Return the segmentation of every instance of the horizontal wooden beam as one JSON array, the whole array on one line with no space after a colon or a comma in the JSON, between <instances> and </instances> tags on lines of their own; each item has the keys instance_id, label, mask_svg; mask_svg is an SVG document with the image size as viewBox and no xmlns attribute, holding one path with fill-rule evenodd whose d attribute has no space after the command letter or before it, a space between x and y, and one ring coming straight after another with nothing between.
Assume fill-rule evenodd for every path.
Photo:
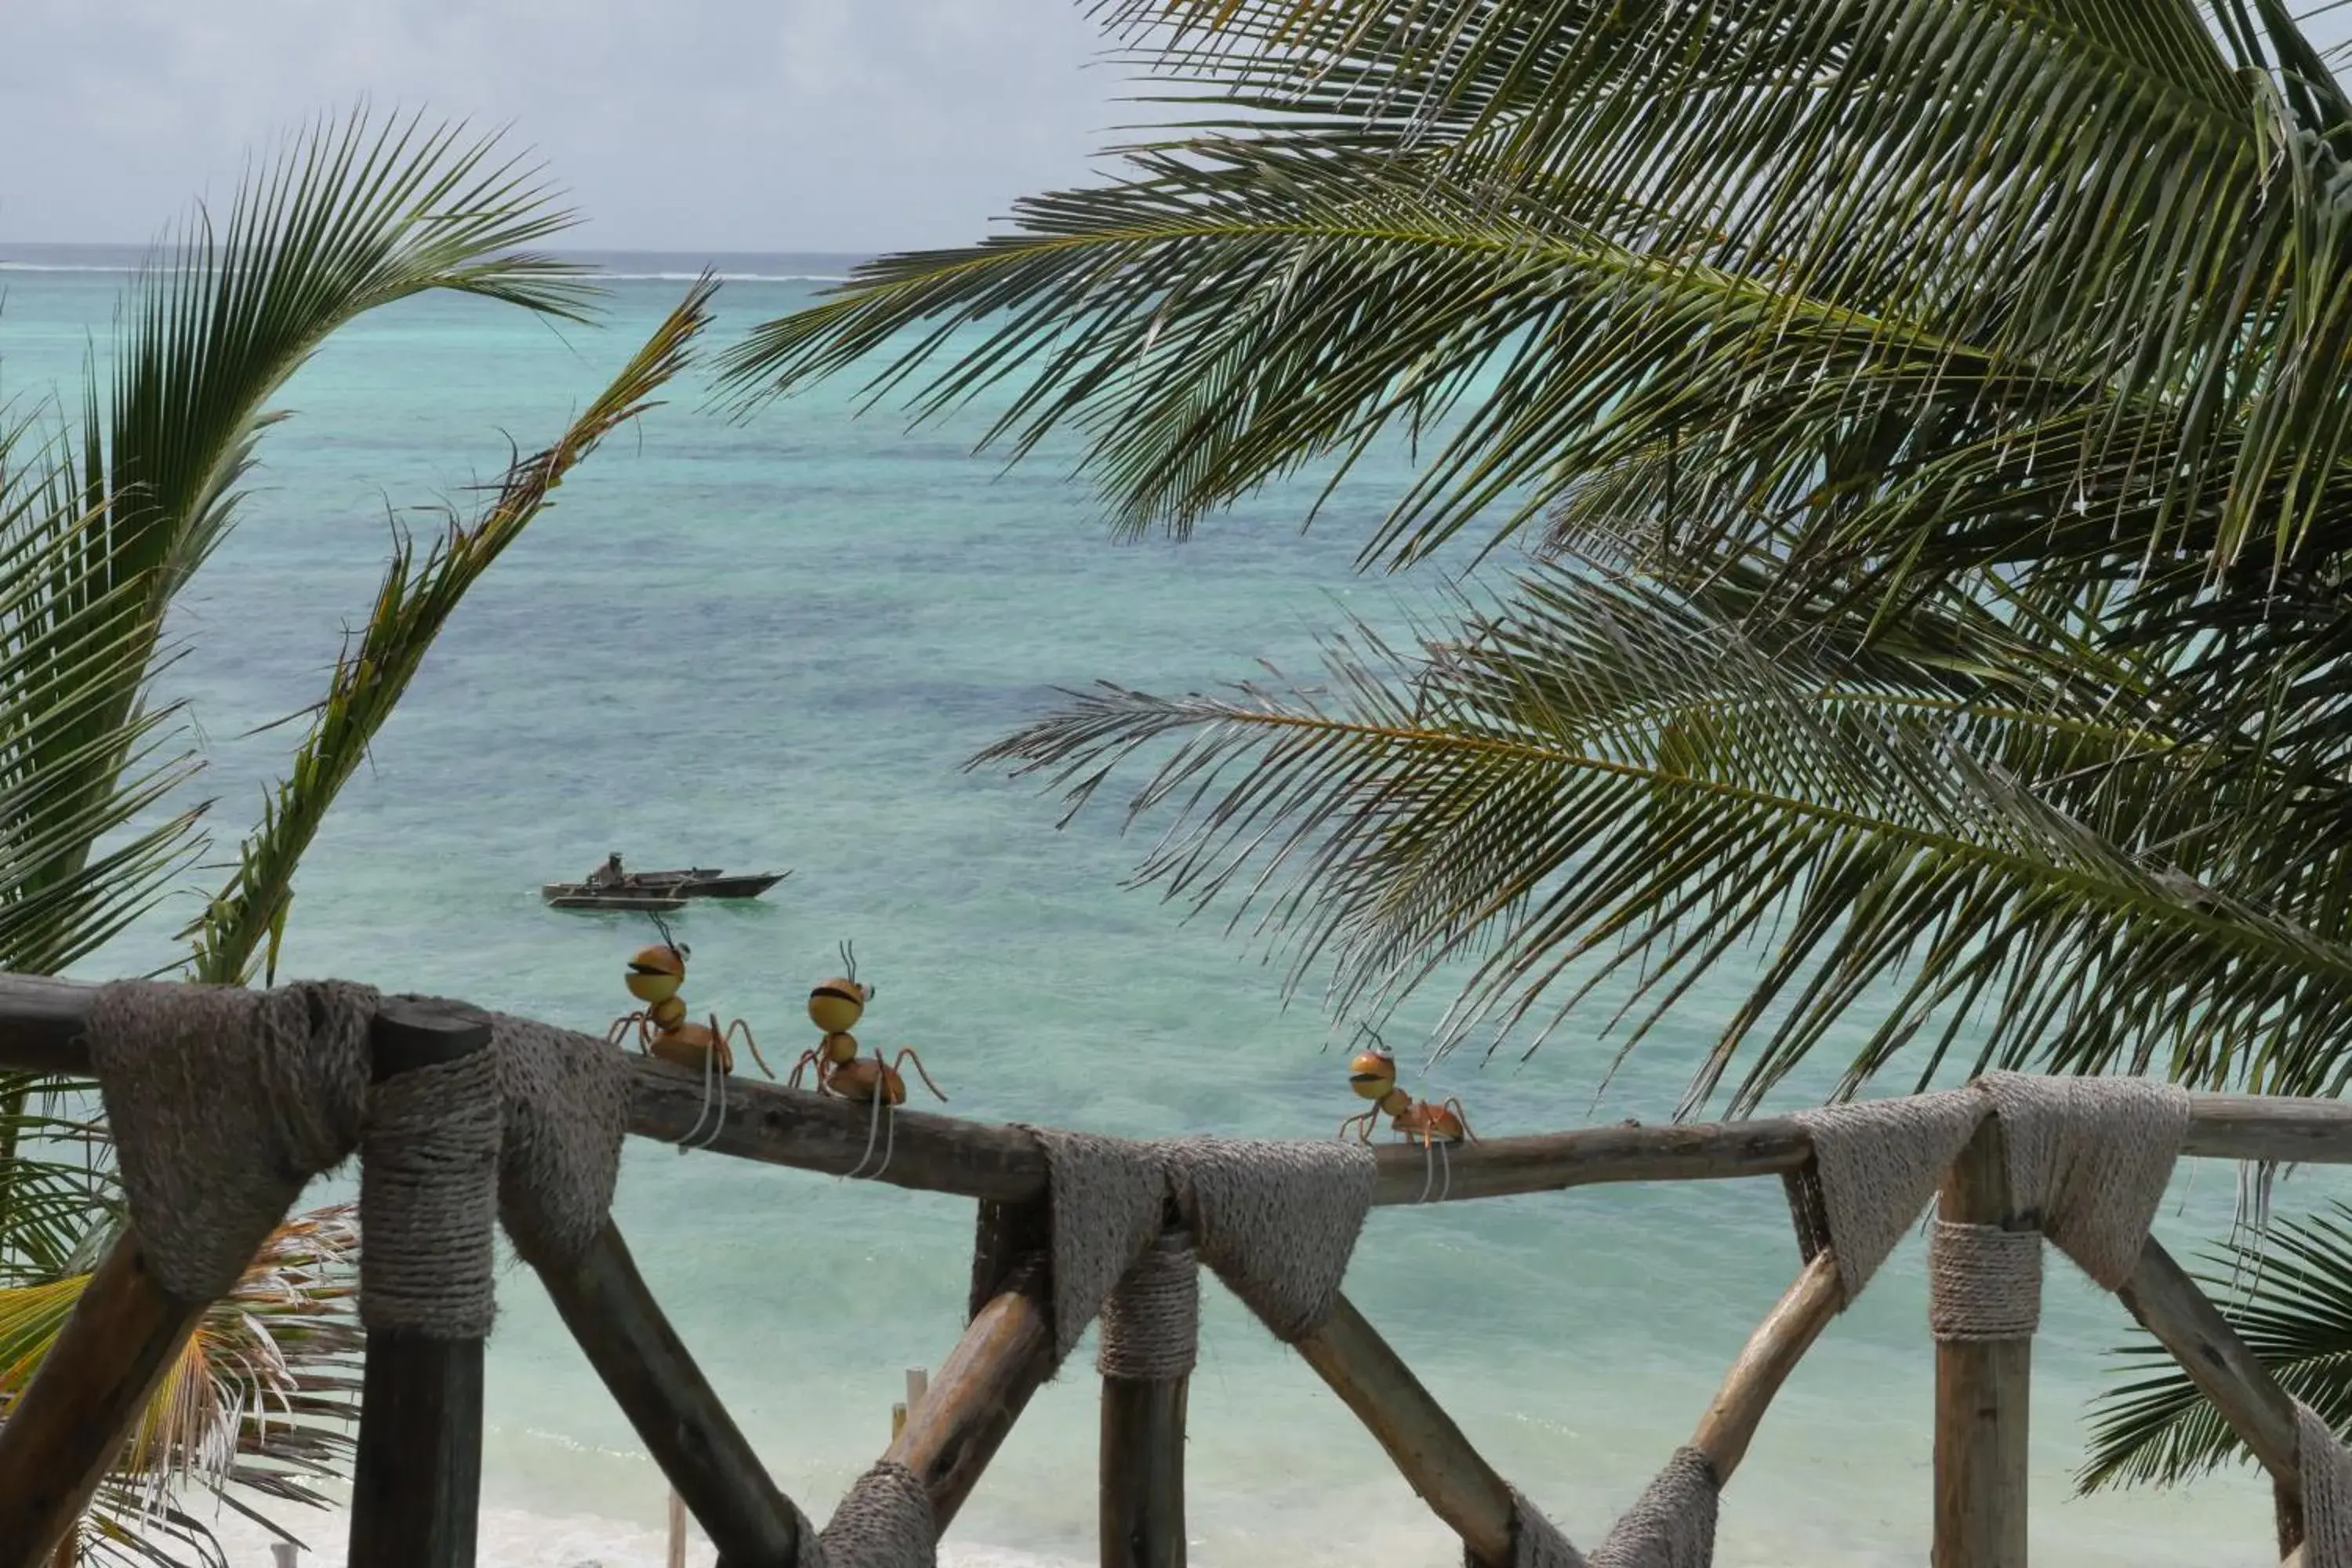
<instances>
[{"instance_id":1,"label":"horizontal wooden beam","mask_svg":"<svg viewBox=\"0 0 2352 1568\"><path fill-rule=\"evenodd\" d=\"M1793 1120L1766 1119L1717 1124L1603 1127L1480 1140L1432 1154L1417 1145L1387 1142L1375 1148L1377 1205L1467 1200L1602 1184L1743 1178L1787 1173L1811 1160L1810 1139ZM901 1108L892 1114L887 1164L875 1144L869 1107L738 1077L729 1081L726 1114L709 1148L734 1156L839 1175L863 1170L890 1184L1002 1202L1032 1202L1045 1193L1047 1166L1042 1146L1022 1129ZM2185 1152L2190 1156L2290 1163L2352 1163L2352 1104L2336 1100L2195 1094ZM87 1076L91 1067L82 1034L94 985L0 973L0 1068ZM630 1131L641 1136L675 1142L709 1123L700 1074L649 1058L637 1058Z\"/></svg>"},{"instance_id":2,"label":"horizontal wooden beam","mask_svg":"<svg viewBox=\"0 0 2352 1568\"><path fill-rule=\"evenodd\" d=\"M1513 1506L1507 1487L1403 1362L1345 1297L1339 1296L1331 1317L1294 1347L1370 1430L1418 1495L1463 1541L1472 1562L1485 1568L1502 1568L1512 1561L1511 1531Z\"/></svg>"}]
</instances>

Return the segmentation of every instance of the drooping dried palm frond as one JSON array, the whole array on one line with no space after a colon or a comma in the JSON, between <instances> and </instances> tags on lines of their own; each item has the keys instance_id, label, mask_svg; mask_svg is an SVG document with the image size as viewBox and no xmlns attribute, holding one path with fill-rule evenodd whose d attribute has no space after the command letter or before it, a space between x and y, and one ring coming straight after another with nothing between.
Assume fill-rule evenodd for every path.
<instances>
[{"instance_id":1,"label":"drooping dried palm frond","mask_svg":"<svg viewBox=\"0 0 2352 1568\"><path fill-rule=\"evenodd\" d=\"M353 1447L364 1337L356 1316L357 1218L352 1205L339 1205L299 1215L276 1229L231 1293L207 1310L135 1426L81 1532L82 1551L93 1561L216 1562L219 1555L190 1493L202 1492L244 1512L243 1496L321 1506L327 1500L315 1488L341 1471ZM33 1376L89 1280L84 1274L0 1291L0 1418Z\"/></svg>"}]
</instances>

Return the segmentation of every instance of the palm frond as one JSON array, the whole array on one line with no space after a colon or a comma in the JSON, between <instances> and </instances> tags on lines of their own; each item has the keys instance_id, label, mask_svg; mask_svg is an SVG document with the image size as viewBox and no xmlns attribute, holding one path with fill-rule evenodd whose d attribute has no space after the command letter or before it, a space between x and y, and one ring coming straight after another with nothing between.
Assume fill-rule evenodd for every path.
<instances>
[{"instance_id":1,"label":"palm frond","mask_svg":"<svg viewBox=\"0 0 2352 1568\"><path fill-rule=\"evenodd\" d=\"M2336 1202L2328 1213L2273 1220L2262 1234L2228 1239L2210 1257L2214 1268L2197 1276L2214 1296L2221 1316L2287 1393L2309 1406L2339 1434L2352 1432L2352 1207ZM2126 1484L2176 1484L2252 1457L2247 1448L2162 1348L2143 1339L2115 1352L2130 1379L2102 1394L2095 1407L2090 1453L2076 1479L2082 1491Z\"/></svg>"},{"instance_id":2,"label":"palm frond","mask_svg":"<svg viewBox=\"0 0 2352 1568\"><path fill-rule=\"evenodd\" d=\"M691 344L707 325L714 284L707 278L694 286L611 383L548 448L513 463L486 509L470 523L455 520L420 562L410 539L400 538L367 626L339 657L328 689L288 775L266 803L261 823L245 841L233 877L182 935L195 938L193 978L213 984L245 984L258 966L271 973L290 899L294 871L338 794L399 701L431 646L468 590L548 505L567 475L607 436L656 405L656 395L688 364Z\"/></svg>"},{"instance_id":3,"label":"palm frond","mask_svg":"<svg viewBox=\"0 0 2352 1568\"><path fill-rule=\"evenodd\" d=\"M1865 995L1885 1010L1845 1079L1856 1085L1918 1042L1918 1078L1936 1073L1967 1016L1984 1016L1976 1065L2163 1068L2183 1080L2333 1093L2347 1069L2327 1047L2352 1016L2352 947L2299 920L2294 906L2227 892L2258 882L2242 858L2284 854L2232 827L2235 806L2192 748L2113 703L2112 685L2069 691L2032 666L2013 681L1965 680L1948 652L1906 670L1888 646L1859 668L1795 642L1763 643L1710 599L1545 568L1407 657L1361 629L1334 643L1320 683L1172 699L1101 686L973 759L1049 777L1078 808L1130 760L1152 752L1128 812L1169 822L1137 877L1200 909L1223 895L1291 944L1294 984L1328 960L1335 1006L1379 1011L1453 964L1468 970L1438 1048L1491 1028L1498 1038L1543 1009L1544 1035L1607 981L1619 981L1634 1042L1709 964L1747 942L1765 946L1760 973L1692 1084L1690 1106L1706 1101L1752 1035L1760 1041L1731 1099L1748 1108ZM1977 644L1979 668L1997 672L2007 656L1990 637Z\"/></svg>"},{"instance_id":4,"label":"palm frond","mask_svg":"<svg viewBox=\"0 0 2352 1568\"><path fill-rule=\"evenodd\" d=\"M576 267L525 249L569 223L529 170L497 157L495 142L413 118L377 125L357 116L294 139L280 160L244 181L220 226L200 212L142 275L122 321L110 387L89 386L78 437L58 429L38 444L19 480L0 497L17 500L25 539L0 539L0 563L22 627L23 655L0 674L0 710L16 686L43 710L37 749L25 752L25 792L6 818L17 840L0 901L20 898L53 952L8 956L18 970L52 968L119 931L142 896L178 866L189 824L166 824L100 868L88 863L105 829L132 818L181 781L188 758L141 750L172 715L142 713L169 600L230 529L273 395L330 334L360 314L429 289L470 292L557 314L578 315L588 297ZM117 892L94 903L80 890L95 884Z\"/></svg>"},{"instance_id":5,"label":"palm frond","mask_svg":"<svg viewBox=\"0 0 2352 1568\"><path fill-rule=\"evenodd\" d=\"M2127 448L2146 460L2157 506L2101 520L2158 539L2190 499L2219 504L2204 532L2213 560L2308 538L2345 423L2325 372L2339 332L2332 129L2296 119L2327 106L2269 78L2246 79L2187 3L2137 8L2130 21L1945 0L1610 5L1536 0L1449 4L1158 5L1111 6L1115 22L1174 29L1158 58L1285 119L1133 151L1119 184L1024 203L1017 235L965 250L889 258L860 271L836 299L758 330L728 363L738 393L785 390L877 356L874 393L908 386L919 415L1020 376L1012 408L988 432L1022 453L1054 426L1076 426L1121 522L1189 523L1267 478L1322 458L1342 465L1377 428L1416 426L1477 382L1473 416L1386 525L1384 545L1418 552L1500 502L1508 529L1609 448L1653 447L1682 432L1693 492L1738 514L1760 452L1793 484L1868 429L1923 426L1880 458L1890 479L1948 450L1990 463L2033 444L2054 486ZM1790 328L1810 311L1838 325L1826 348ZM2057 412L2075 432L2070 451L2036 433ZM2142 445L2159 412L2166 445Z\"/></svg>"},{"instance_id":6,"label":"palm frond","mask_svg":"<svg viewBox=\"0 0 2352 1568\"><path fill-rule=\"evenodd\" d=\"M357 1319L355 1269L358 1234L354 1208L341 1205L289 1219L274 1232L230 1294L209 1309L177 1361L169 1368L80 1530L80 1550L93 1561L220 1563L219 1547L184 1500L190 1489L208 1492L236 1509L238 1493L324 1508L329 1500L316 1489L346 1465L353 1446L364 1337ZM26 1386L84 1291L87 1274L0 1291L0 1422L9 1401Z\"/></svg>"}]
</instances>

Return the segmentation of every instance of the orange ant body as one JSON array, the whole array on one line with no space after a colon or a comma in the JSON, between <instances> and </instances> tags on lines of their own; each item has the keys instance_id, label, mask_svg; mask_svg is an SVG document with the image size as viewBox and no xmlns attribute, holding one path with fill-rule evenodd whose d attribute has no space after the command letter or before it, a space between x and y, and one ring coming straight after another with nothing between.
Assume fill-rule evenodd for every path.
<instances>
[{"instance_id":1,"label":"orange ant body","mask_svg":"<svg viewBox=\"0 0 2352 1568\"><path fill-rule=\"evenodd\" d=\"M719 1073L730 1076L735 1068L730 1044L739 1030L763 1074L775 1077L759 1052L749 1025L740 1018L722 1027L715 1012L705 1025L690 1021L681 994L689 950L673 940L667 926L655 917L664 941L641 950L631 959L624 982L631 994L648 1005L615 1020L606 1034L607 1044L618 1044L634 1026L641 1048L662 1059L707 1073L714 1064Z\"/></svg>"},{"instance_id":2,"label":"orange ant body","mask_svg":"<svg viewBox=\"0 0 2352 1568\"><path fill-rule=\"evenodd\" d=\"M1387 1114L1393 1131L1425 1148L1475 1140L1459 1099L1450 1098L1442 1102L1420 1101L1397 1087L1395 1059L1374 1037L1375 1048L1358 1055L1349 1063L1350 1087L1359 1097L1374 1102L1370 1108L1341 1122L1339 1135L1343 1137L1353 1128L1361 1142L1370 1142L1373 1125L1379 1116Z\"/></svg>"},{"instance_id":3,"label":"orange ant body","mask_svg":"<svg viewBox=\"0 0 2352 1568\"><path fill-rule=\"evenodd\" d=\"M893 1108L904 1102L908 1089L898 1067L909 1061L928 1089L944 1103L948 1097L935 1085L913 1048L901 1048L895 1059L886 1060L881 1051L861 1058L857 1040L851 1031L879 988L857 982L855 958L849 942L840 946L846 975L824 980L812 990L807 1004L808 1016L824 1036L818 1046L803 1052L793 1069L787 1087L798 1088L804 1074L814 1068L815 1090L858 1103L876 1102Z\"/></svg>"}]
</instances>

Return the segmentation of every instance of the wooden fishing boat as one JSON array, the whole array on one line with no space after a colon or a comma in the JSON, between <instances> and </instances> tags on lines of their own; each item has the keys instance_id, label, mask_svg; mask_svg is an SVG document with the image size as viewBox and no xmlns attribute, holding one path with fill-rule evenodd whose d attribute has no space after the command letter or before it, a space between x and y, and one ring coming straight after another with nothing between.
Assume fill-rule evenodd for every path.
<instances>
[{"instance_id":1,"label":"wooden fishing boat","mask_svg":"<svg viewBox=\"0 0 2352 1568\"><path fill-rule=\"evenodd\" d=\"M690 899L745 900L757 898L789 877L791 871L729 876L718 868L691 868L661 871L629 873L619 882L562 882L542 885L542 897L550 906L557 909L671 913L681 910Z\"/></svg>"}]
</instances>

